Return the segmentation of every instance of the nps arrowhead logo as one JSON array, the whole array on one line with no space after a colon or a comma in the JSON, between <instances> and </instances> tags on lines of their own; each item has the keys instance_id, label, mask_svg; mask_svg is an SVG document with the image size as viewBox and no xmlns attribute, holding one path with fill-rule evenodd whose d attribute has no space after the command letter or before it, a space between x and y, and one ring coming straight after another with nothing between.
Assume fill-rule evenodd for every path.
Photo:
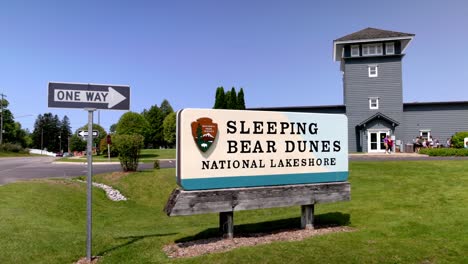
<instances>
[{"instance_id":1,"label":"nps arrowhead logo","mask_svg":"<svg viewBox=\"0 0 468 264\"><path fill-rule=\"evenodd\" d=\"M202 152L206 152L211 146L215 140L217 136L218 132L218 126L215 122L214 124L212 119L205 117L195 120L197 121L191 123L192 134L195 142L198 147Z\"/></svg>"}]
</instances>

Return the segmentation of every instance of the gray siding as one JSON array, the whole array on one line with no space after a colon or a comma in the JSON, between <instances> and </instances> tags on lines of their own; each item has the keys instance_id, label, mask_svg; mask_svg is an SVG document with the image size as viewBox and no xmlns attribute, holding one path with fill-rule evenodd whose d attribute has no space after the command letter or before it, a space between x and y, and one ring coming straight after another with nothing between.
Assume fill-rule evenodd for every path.
<instances>
[{"instance_id":1,"label":"gray siding","mask_svg":"<svg viewBox=\"0 0 468 264\"><path fill-rule=\"evenodd\" d=\"M457 132L464 131L468 131L468 103L448 103L446 104L431 104L409 105L405 105L403 123L401 126L403 128L402 139L405 143L412 143L414 138L419 135L420 130L431 130L432 139L438 139L440 143L445 145L447 139Z\"/></svg>"},{"instance_id":2,"label":"gray siding","mask_svg":"<svg viewBox=\"0 0 468 264\"><path fill-rule=\"evenodd\" d=\"M350 152L363 151L367 151L367 144L363 144L362 138L357 137L356 125L378 112L382 113L402 124L402 118L403 105L402 94L402 70L401 57L396 56L390 57L380 57L358 58L349 59L345 60L344 75L344 81L345 85L344 89L346 110L349 124L348 130L349 134L349 148ZM379 97L379 109L373 110L369 109L369 97ZM368 65L378 65L378 77L370 78L368 75ZM396 136L400 132L398 126L394 132Z\"/></svg>"}]
</instances>

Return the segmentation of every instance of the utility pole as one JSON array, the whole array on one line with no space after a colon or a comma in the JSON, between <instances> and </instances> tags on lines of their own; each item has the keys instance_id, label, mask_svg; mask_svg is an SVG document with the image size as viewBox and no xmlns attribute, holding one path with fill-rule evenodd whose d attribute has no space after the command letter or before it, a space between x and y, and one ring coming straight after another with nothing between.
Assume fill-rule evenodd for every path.
<instances>
[{"instance_id":1,"label":"utility pole","mask_svg":"<svg viewBox=\"0 0 468 264\"><path fill-rule=\"evenodd\" d=\"M1 116L0 121L0 146L3 142L3 119L4 115L3 108L3 101L6 96L5 94L1 93L0 96L1 96L0 107L0 112Z\"/></svg>"}]
</instances>

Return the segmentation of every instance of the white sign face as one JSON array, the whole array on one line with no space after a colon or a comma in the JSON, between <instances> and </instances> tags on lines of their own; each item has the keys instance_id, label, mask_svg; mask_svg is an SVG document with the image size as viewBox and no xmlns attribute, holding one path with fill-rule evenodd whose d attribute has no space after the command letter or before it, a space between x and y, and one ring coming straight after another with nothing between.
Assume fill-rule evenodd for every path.
<instances>
[{"instance_id":1,"label":"white sign face","mask_svg":"<svg viewBox=\"0 0 468 264\"><path fill-rule=\"evenodd\" d=\"M321 114L282 112L225 110L199 109L185 109L178 112L177 119L177 176L178 184L186 190L210 189L315 183L326 182L346 181L348 177L348 137L347 116L338 114Z\"/></svg>"},{"instance_id":2,"label":"white sign face","mask_svg":"<svg viewBox=\"0 0 468 264\"><path fill-rule=\"evenodd\" d=\"M464 138L464 148L468 148L468 137L466 138Z\"/></svg>"},{"instance_id":3,"label":"white sign face","mask_svg":"<svg viewBox=\"0 0 468 264\"><path fill-rule=\"evenodd\" d=\"M81 137L88 137L89 134L87 130L80 130L76 133ZM92 133L93 138L98 137L99 135L99 131L97 130L93 130Z\"/></svg>"},{"instance_id":4,"label":"white sign face","mask_svg":"<svg viewBox=\"0 0 468 264\"><path fill-rule=\"evenodd\" d=\"M49 107L72 108L85 108L106 109L129 110L130 88L127 86L105 85L69 83L58 83L50 82L48 89L48 103Z\"/></svg>"}]
</instances>

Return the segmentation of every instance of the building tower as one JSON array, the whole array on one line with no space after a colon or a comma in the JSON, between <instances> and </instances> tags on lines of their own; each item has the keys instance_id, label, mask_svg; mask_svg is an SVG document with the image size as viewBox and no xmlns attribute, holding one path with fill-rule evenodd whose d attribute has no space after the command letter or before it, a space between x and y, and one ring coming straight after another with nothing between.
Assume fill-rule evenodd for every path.
<instances>
[{"instance_id":1,"label":"building tower","mask_svg":"<svg viewBox=\"0 0 468 264\"><path fill-rule=\"evenodd\" d=\"M387 135L395 136L397 140L402 133L398 127L403 121L402 64L403 53L413 38L414 34L390 31L371 28L367 28L334 40L334 60L341 62L340 69L343 74L343 95L348 120L349 152L384 152L383 138Z\"/></svg>"}]
</instances>

